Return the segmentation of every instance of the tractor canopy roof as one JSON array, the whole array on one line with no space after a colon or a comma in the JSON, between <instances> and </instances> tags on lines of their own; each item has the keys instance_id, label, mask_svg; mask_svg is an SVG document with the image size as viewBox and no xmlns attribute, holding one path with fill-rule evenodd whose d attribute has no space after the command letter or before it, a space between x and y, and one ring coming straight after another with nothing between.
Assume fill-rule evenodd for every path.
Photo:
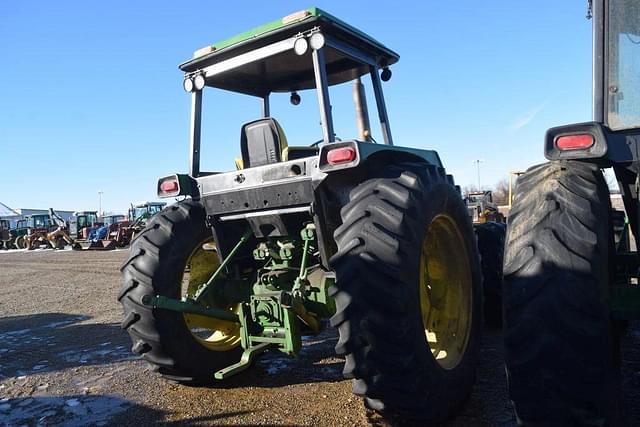
<instances>
[{"instance_id":1,"label":"tractor canopy roof","mask_svg":"<svg viewBox=\"0 0 640 427\"><path fill-rule=\"evenodd\" d=\"M180 65L180 69L188 75L200 73L205 76L207 86L224 89L256 96L265 96L272 92L291 92L315 87L314 72L310 49L300 56L294 52L294 41L304 35L309 35L314 32L321 32L326 41L325 57L328 81L330 85L337 84L352 80L370 71L369 66L385 67L399 61L399 55L371 37L320 9L314 7L295 13L196 51L192 59Z\"/></svg>"}]
</instances>

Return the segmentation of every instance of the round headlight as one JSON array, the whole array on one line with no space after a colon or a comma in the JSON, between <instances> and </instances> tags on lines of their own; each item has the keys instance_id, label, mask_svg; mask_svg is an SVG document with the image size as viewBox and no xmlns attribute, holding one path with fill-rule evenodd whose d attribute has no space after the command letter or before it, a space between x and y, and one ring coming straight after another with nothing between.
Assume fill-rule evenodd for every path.
<instances>
[{"instance_id":1,"label":"round headlight","mask_svg":"<svg viewBox=\"0 0 640 427\"><path fill-rule=\"evenodd\" d=\"M193 80L195 89L197 90L201 90L204 88L205 84L206 83L205 78L202 74L199 74L195 76Z\"/></svg>"},{"instance_id":2,"label":"round headlight","mask_svg":"<svg viewBox=\"0 0 640 427\"><path fill-rule=\"evenodd\" d=\"M384 67L381 73L381 80L385 82L389 81L390 80L392 76L392 72L391 71L388 67Z\"/></svg>"},{"instance_id":3,"label":"round headlight","mask_svg":"<svg viewBox=\"0 0 640 427\"><path fill-rule=\"evenodd\" d=\"M183 87L186 92L192 92L193 90L193 82L190 78L186 78L183 82Z\"/></svg>"},{"instance_id":4,"label":"round headlight","mask_svg":"<svg viewBox=\"0 0 640 427\"><path fill-rule=\"evenodd\" d=\"M308 43L306 39L307 38L301 37L295 41L294 46L294 50L296 54L300 56L307 52L308 47Z\"/></svg>"},{"instance_id":5,"label":"round headlight","mask_svg":"<svg viewBox=\"0 0 640 427\"><path fill-rule=\"evenodd\" d=\"M325 39L322 33L316 33L311 36L311 37L309 42L312 49L317 50L323 47L325 43Z\"/></svg>"}]
</instances>

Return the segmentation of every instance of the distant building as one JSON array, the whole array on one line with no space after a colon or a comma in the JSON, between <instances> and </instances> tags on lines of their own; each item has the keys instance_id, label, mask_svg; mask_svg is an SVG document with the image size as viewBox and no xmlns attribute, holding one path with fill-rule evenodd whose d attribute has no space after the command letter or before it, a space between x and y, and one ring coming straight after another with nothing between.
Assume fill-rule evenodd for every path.
<instances>
[{"instance_id":1,"label":"distant building","mask_svg":"<svg viewBox=\"0 0 640 427\"><path fill-rule=\"evenodd\" d=\"M12 227L13 227L17 221L17 220L21 219L21 215L17 212L6 205L0 202L0 219L9 220L11 228Z\"/></svg>"}]
</instances>

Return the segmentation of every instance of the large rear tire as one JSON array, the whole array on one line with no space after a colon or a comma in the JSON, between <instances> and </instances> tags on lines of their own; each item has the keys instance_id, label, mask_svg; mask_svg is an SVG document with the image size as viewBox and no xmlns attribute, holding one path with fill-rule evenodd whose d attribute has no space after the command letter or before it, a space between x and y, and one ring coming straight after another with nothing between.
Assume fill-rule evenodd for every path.
<instances>
[{"instance_id":1,"label":"large rear tire","mask_svg":"<svg viewBox=\"0 0 640 427\"><path fill-rule=\"evenodd\" d=\"M519 178L507 233L504 272L505 332L505 352L510 396L520 421L529 425L615 425L617 416L618 382L615 342L608 303L612 266L613 242L611 232L609 191L598 166L581 162L563 161L534 166Z\"/></svg>"},{"instance_id":2,"label":"large rear tire","mask_svg":"<svg viewBox=\"0 0 640 427\"><path fill-rule=\"evenodd\" d=\"M437 423L451 416L469 395L474 381L482 324L482 290L475 236L462 198L440 169L422 164L403 164L396 166L388 166L376 176L366 180L350 192L348 203L341 210L342 224L334 234L338 250L330 261L337 275L334 289L337 311L330 322L339 328L340 338L336 346L337 353L347 355L343 375L353 379L353 392L364 397L367 407L386 414Z\"/></svg>"},{"instance_id":3,"label":"large rear tire","mask_svg":"<svg viewBox=\"0 0 640 427\"><path fill-rule=\"evenodd\" d=\"M203 250L203 244L212 240L212 234L205 221L206 215L202 205L191 200L186 200L168 207L148 221L146 228L137 235L131 246L129 259L122 266L123 284L118 299L123 305L124 317L121 325L129 334L133 342L132 351L141 356L158 372L167 379L185 383L209 383L213 381L215 372L239 361L242 353L239 331L227 322L163 309L152 309L142 303L142 297L160 295L175 299L194 294L198 286L206 281L218 265L217 256L214 252Z\"/></svg>"}]
</instances>

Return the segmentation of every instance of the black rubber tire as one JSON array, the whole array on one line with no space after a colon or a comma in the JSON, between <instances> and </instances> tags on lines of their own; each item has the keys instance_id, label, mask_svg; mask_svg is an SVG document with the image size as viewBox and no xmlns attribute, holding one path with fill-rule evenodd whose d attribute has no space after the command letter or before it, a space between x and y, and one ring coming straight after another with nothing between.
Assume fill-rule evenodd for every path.
<instances>
[{"instance_id":1,"label":"black rubber tire","mask_svg":"<svg viewBox=\"0 0 640 427\"><path fill-rule=\"evenodd\" d=\"M14 245L18 248L16 249L26 249L26 240L25 236L20 236L16 237Z\"/></svg>"},{"instance_id":2,"label":"black rubber tire","mask_svg":"<svg viewBox=\"0 0 640 427\"><path fill-rule=\"evenodd\" d=\"M342 225L333 233L339 251L330 259L337 276L332 292L338 309L330 323L340 330L336 353L347 356L343 372L345 378L353 378L353 392L364 397L366 406L386 415L437 423L450 417L469 395L474 382L482 325L482 287L476 243L471 222L461 196L439 168L422 164L403 164L388 167L351 190L348 203L341 209ZM461 230L469 263L472 282L470 333L466 349L459 364L451 370L444 370L432 355L425 335L420 308L419 272L423 238L432 219L440 213L449 214Z\"/></svg>"},{"instance_id":3,"label":"black rubber tire","mask_svg":"<svg viewBox=\"0 0 640 427\"><path fill-rule=\"evenodd\" d=\"M149 220L145 229L138 234L132 243L128 260L122 265L123 286L118 296L124 310L124 318L120 326L129 333L133 343L132 351L147 361L153 369L169 380L183 383L204 384L213 382L215 372L240 361L242 347L227 351L212 351L199 344L189 330L181 313L162 309L152 309L142 304L142 298L146 295L160 295L172 298L180 298L180 283L188 258L199 243L211 236L211 230L207 228L205 221L206 215L202 205L189 199L169 206Z\"/></svg>"},{"instance_id":4,"label":"black rubber tire","mask_svg":"<svg viewBox=\"0 0 640 427\"><path fill-rule=\"evenodd\" d=\"M474 230L476 234L478 242L478 248L480 255L483 280L484 304L484 318L487 325L494 326L502 326L502 275L504 247L506 232L506 223L486 222L474 226Z\"/></svg>"},{"instance_id":5,"label":"black rubber tire","mask_svg":"<svg viewBox=\"0 0 640 427\"><path fill-rule=\"evenodd\" d=\"M617 351L607 302L612 271L613 240L611 231L609 191L599 167L584 162L562 161L539 165L531 168L519 178L507 232L504 269L505 354L510 396L519 420L526 425L616 425L619 390L619 375L616 357Z\"/></svg>"}]
</instances>

